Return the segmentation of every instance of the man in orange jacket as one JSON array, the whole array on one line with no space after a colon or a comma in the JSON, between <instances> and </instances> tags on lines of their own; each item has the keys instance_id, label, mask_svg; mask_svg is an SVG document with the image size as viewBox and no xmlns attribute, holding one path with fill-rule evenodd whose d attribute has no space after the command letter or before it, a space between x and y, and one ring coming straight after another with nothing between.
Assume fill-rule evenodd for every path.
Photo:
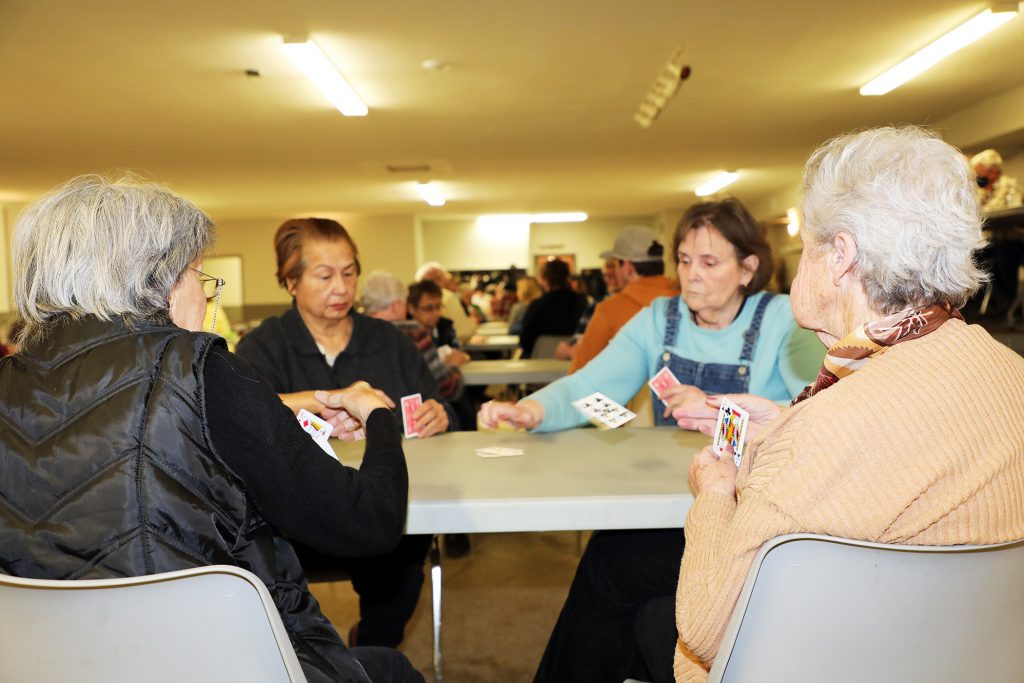
<instances>
[{"instance_id":1,"label":"man in orange jacket","mask_svg":"<svg viewBox=\"0 0 1024 683\"><path fill-rule=\"evenodd\" d=\"M621 290L598 304L583 336L575 347L569 372L573 372L582 367L601 352L622 326L657 297L678 295L678 285L664 275L664 247L655 232L645 226L628 227L617 236L612 250L601 253L601 259L616 259L619 282L626 284Z\"/></svg>"}]
</instances>

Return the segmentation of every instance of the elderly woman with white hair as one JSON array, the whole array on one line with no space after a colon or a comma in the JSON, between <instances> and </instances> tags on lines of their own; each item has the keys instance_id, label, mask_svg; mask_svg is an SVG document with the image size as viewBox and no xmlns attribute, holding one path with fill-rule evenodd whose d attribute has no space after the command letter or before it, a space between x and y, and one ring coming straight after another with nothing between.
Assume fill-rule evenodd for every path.
<instances>
[{"instance_id":1,"label":"elderly woman with white hair","mask_svg":"<svg viewBox=\"0 0 1024 683\"><path fill-rule=\"evenodd\" d=\"M695 499L686 521L686 543L677 590L674 677L677 681L704 681L755 554L765 541L786 533L811 532L880 542L928 545L989 544L1024 538L1024 423L1019 416L1024 397L1024 360L979 327L966 324L957 311L984 279L974 260L983 242L973 175L960 152L918 127L875 129L835 138L810 155L803 186L804 250L790 298L799 325L814 331L830 348L819 377L786 408L746 394L729 396L750 410L752 439L737 470L731 457L718 458L708 447L696 455L689 474ZM706 432L720 399L708 399L707 409L689 417ZM657 680L672 679L656 662ZM650 659L668 658L668 646Z\"/></svg>"},{"instance_id":2,"label":"elderly woman with white hair","mask_svg":"<svg viewBox=\"0 0 1024 683\"><path fill-rule=\"evenodd\" d=\"M74 179L32 205L18 221L13 241L15 300L25 322L20 353L0 360L0 417L0 572L22 577L64 580L135 576L215 564L238 565L256 574L270 590L308 682L423 681L400 652L379 648L347 648L308 590L304 573L286 536L332 554L373 555L390 551L401 538L407 502L408 478L398 427L386 401L366 383L316 396L339 421L361 423L368 441L361 470L340 466L303 431L288 408L250 366L226 350L223 339L200 330L210 294L215 300L225 282L202 273L203 255L213 244L213 222L194 205L158 185L129 178L109 181L94 175Z\"/></svg>"}]
</instances>

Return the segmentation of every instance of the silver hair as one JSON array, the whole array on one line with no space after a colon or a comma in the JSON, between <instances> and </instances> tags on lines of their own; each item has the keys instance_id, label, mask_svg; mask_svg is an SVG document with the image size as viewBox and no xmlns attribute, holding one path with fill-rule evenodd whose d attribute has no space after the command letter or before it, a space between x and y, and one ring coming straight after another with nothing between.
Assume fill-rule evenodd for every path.
<instances>
[{"instance_id":1,"label":"silver hair","mask_svg":"<svg viewBox=\"0 0 1024 683\"><path fill-rule=\"evenodd\" d=\"M373 272L365 278L362 287L362 293L360 301L365 313L369 315L386 309L398 300L405 301L407 293L407 289L401 280L389 272L379 270Z\"/></svg>"},{"instance_id":2,"label":"silver hair","mask_svg":"<svg viewBox=\"0 0 1024 683\"><path fill-rule=\"evenodd\" d=\"M214 243L213 221L196 206L160 185L129 174L109 179L96 175L83 175L57 187L26 209L16 223L12 248L15 302L27 325L20 338L26 340L42 336L48 325L64 318L76 319L91 315L104 320L120 319L130 324L153 319L166 319L170 292L191 264L200 258Z\"/></svg>"},{"instance_id":3,"label":"silver hair","mask_svg":"<svg viewBox=\"0 0 1024 683\"><path fill-rule=\"evenodd\" d=\"M418 282L427 279L434 279L430 276L436 272L441 274L442 278L448 278L448 273L442 264L436 261L429 261L420 266L415 275L415 281Z\"/></svg>"},{"instance_id":4,"label":"silver hair","mask_svg":"<svg viewBox=\"0 0 1024 683\"><path fill-rule=\"evenodd\" d=\"M976 197L974 175L963 155L932 132L913 126L879 128L842 135L824 144L810 156L804 171L802 209L805 236L815 248L826 248L840 231L849 233L857 244L856 270L872 307L887 314L912 306L944 302L960 308L988 277L976 264L975 253L985 245L981 230L982 217Z\"/></svg>"}]
</instances>

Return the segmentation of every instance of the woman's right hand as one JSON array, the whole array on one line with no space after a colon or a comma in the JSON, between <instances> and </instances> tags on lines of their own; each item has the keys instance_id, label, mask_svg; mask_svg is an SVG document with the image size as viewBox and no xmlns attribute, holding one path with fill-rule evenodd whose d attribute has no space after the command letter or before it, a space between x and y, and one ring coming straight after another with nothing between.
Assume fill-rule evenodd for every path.
<instances>
[{"instance_id":1,"label":"woman's right hand","mask_svg":"<svg viewBox=\"0 0 1024 683\"><path fill-rule=\"evenodd\" d=\"M723 398L727 398L733 403L748 412L749 416L746 438L749 439L755 436L781 413L783 407L767 398L749 394L727 394L708 397L706 404L709 408L714 410L717 419L717 413ZM703 422L694 427L706 435L711 435L715 427L715 423L707 424Z\"/></svg>"},{"instance_id":2,"label":"woman's right hand","mask_svg":"<svg viewBox=\"0 0 1024 683\"><path fill-rule=\"evenodd\" d=\"M479 420L484 427L490 429L496 429L499 423L504 422L514 427L530 430L534 429L543 421L544 411L543 407L540 403L530 400L524 400L515 404L504 402L491 401L483 404L479 412Z\"/></svg>"},{"instance_id":3,"label":"woman's right hand","mask_svg":"<svg viewBox=\"0 0 1024 683\"><path fill-rule=\"evenodd\" d=\"M316 391L313 397L324 406L318 413L331 424L334 430L332 435L345 440L357 439L370 414L378 408L393 409L396 404L383 392L372 387L364 381L358 381L346 388L330 391Z\"/></svg>"}]
</instances>

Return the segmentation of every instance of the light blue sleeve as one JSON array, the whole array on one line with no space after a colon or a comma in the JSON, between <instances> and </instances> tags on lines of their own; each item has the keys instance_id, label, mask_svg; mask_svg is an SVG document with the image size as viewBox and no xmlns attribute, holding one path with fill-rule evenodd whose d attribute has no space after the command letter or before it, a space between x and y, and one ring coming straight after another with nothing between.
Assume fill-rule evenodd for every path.
<instances>
[{"instance_id":1,"label":"light blue sleeve","mask_svg":"<svg viewBox=\"0 0 1024 683\"><path fill-rule=\"evenodd\" d=\"M661 348L661 341L664 335L664 315L657 316L654 310L665 311L662 305L645 307L619 330L603 351L577 372L554 382L525 398L540 402L544 408L544 420L535 431L544 432L561 430L579 426L587 421L573 406L572 402L598 391L618 403L625 405L649 379L650 370Z\"/></svg>"},{"instance_id":2,"label":"light blue sleeve","mask_svg":"<svg viewBox=\"0 0 1024 683\"><path fill-rule=\"evenodd\" d=\"M790 394L795 398L806 386L814 381L821 367L826 350L824 346L813 332L798 327L794 321L794 328L784 341L784 347L780 350L779 365L779 370L786 387Z\"/></svg>"}]
</instances>

